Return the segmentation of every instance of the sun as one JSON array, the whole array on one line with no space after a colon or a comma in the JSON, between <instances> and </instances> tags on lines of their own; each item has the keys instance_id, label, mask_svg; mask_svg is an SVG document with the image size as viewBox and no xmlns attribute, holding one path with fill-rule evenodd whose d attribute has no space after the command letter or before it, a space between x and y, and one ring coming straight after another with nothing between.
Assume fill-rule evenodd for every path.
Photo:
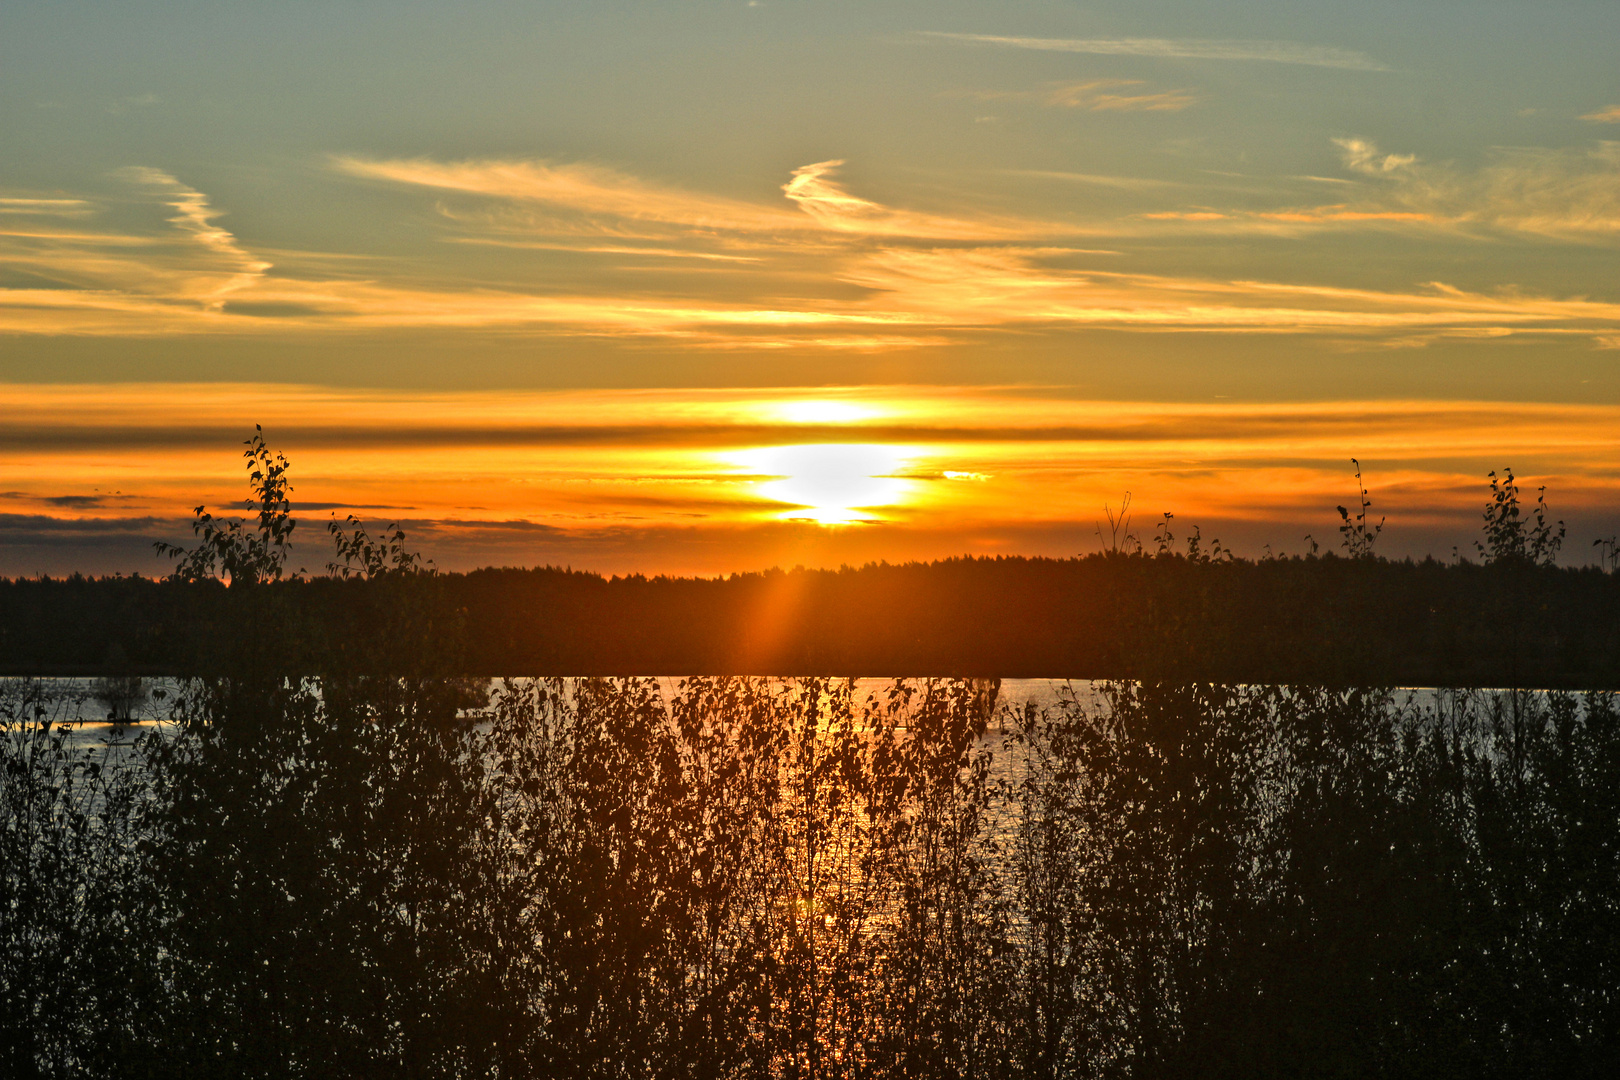
<instances>
[{"instance_id":1,"label":"sun","mask_svg":"<svg viewBox=\"0 0 1620 1080\"><path fill-rule=\"evenodd\" d=\"M907 462L903 448L879 444L806 444L752 449L729 456L733 463L760 477L755 491L760 497L787 507L773 515L781 520L808 520L825 526L881 521L879 511L905 503L911 493L912 482L898 474Z\"/></svg>"},{"instance_id":2,"label":"sun","mask_svg":"<svg viewBox=\"0 0 1620 1080\"><path fill-rule=\"evenodd\" d=\"M836 400L809 399L784 402L775 405L774 410L779 418L790 423L803 424L847 424L874 418L879 413L875 408L861 404Z\"/></svg>"}]
</instances>

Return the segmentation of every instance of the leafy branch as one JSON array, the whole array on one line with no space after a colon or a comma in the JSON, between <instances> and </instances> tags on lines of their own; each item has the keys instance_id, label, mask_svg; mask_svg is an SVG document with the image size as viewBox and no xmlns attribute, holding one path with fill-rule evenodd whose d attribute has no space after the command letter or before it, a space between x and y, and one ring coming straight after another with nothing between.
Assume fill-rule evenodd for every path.
<instances>
[{"instance_id":1,"label":"leafy branch","mask_svg":"<svg viewBox=\"0 0 1620 1080\"><path fill-rule=\"evenodd\" d=\"M288 495L292 488L286 476L289 465L283 454L270 452L260 425L255 425L255 435L244 442L250 489L253 496L244 503L246 510L257 511L258 525L252 529L241 519L216 518L202 506L196 506L191 529L200 542L193 549L160 541L153 544L159 556L177 559L172 578L189 581L219 578L234 584L256 584L281 579L297 522L291 515Z\"/></svg>"},{"instance_id":2,"label":"leafy branch","mask_svg":"<svg viewBox=\"0 0 1620 1080\"><path fill-rule=\"evenodd\" d=\"M1540 486L1534 509L1528 518L1521 511L1519 490L1510 467L1500 480L1494 470L1488 474L1492 495L1485 508L1484 521L1485 543L1476 542L1476 547L1488 563L1527 563L1540 566L1552 566L1565 537L1565 522L1552 522L1545 497L1546 485Z\"/></svg>"},{"instance_id":3,"label":"leafy branch","mask_svg":"<svg viewBox=\"0 0 1620 1080\"><path fill-rule=\"evenodd\" d=\"M344 524L335 518L326 524L342 563L334 562L327 563L327 571L335 577L373 579L385 576L437 572L431 560L424 560L420 554L406 549L404 531L395 523L389 525L389 530L375 540L367 533L360 519L351 514L346 517L346 523L352 527L352 531L346 530Z\"/></svg>"}]
</instances>

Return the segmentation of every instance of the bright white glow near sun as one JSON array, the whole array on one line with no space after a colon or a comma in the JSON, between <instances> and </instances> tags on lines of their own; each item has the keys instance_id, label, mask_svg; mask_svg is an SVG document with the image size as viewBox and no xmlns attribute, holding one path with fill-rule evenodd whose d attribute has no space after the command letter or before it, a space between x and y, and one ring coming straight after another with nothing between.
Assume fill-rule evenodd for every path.
<instances>
[{"instance_id":1,"label":"bright white glow near sun","mask_svg":"<svg viewBox=\"0 0 1620 1080\"><path fill-rule=\"evenodd\" d=\"M867 406L839 400L799 400L779 403L775 408L781 420L793 423L848 423L867 419L877 414L875 410Z\"/></svg>"},{"instance_id":2,"label":"bright white glow near sun","mask_svg":"<svg viewBox=\"0 0 1620 1080\"><path fill-rule=\"evenodd\" d=\"M826 526L875 520L878 510L905 502L913 483L894 474L907 463L903 448L878 444L808 444L752 449L727 456L733 464L770 479L760 481L756 489L758 496L789 507L775 516L785 520L810 520Z\"/></svg>"}]
</instances>

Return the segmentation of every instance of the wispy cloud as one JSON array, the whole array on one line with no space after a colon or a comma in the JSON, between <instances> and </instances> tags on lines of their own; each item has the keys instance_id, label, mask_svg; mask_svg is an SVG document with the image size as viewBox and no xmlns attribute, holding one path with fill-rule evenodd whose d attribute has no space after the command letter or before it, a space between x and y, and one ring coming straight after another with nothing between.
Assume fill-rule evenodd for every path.
<instances>
[{"instance_id":1,"label":"wispy cloud","mask_svg":"<svg viewBox=\"0 0 1620 1080\"><path fill-rule=\"evenodd\" d=\"M1183 187L1183 183L1156 178L1084 173L1061 170L1008 169L999 171L1004 175L1061 181L1133 192L1142 192Z\"/></svg>"},{"instance_id":2,"label":"wispy cloud","mask_svg":"<svg viewBox=\"0 0 1620 1080\"><path fill-rule=\"evenodd\" d=\"M83 199L65 198L0 197L0 214L15 215L60 217L82 217L91 214L94 209L93 204Z\"/></svg>"},{"instance_id":3,"label":"wispy cloud","mask_svg":"<svg viewBox=\"0 0 1620 1080\"><path fill-rule=\"evenodd\" d=\"M749 236L761 239L817 231L859 235L963 240L1012 239L1044 227L1028 222L943 216L894 209L853 194L834 177L844 161L829 160L796 168L782 190L798 213L787 207L694 193L640 180L604 166L517 161L479 161L441 163L420 159L378 161L341 156L334 165L346 174L393 183L524 202L542 203L570 217L564 227L622 237L631 231L625 226L646 223L732 237ZM560 223L548 221L528 224L548 228Z\"/></svg>"},{"instance_id":4,"label":"wispy cloud","mask_svg":"<svg viewBox=\"0 0 1620 1080\"><path fill-rule=\"evenodd\" d=\"M1046 253L1005 249L887 249L846 270L847 277L881 295L885 309L918 321L958 326L1063 325L1163 331L1247 331L1369 336L1417 330L1433 333L1461 331L1501 334L1537 332L1600 334L1620 325L1620 304L1515 294L1481 295L1438 283L1414 292L1351 289L1262 281L1232 281L1056 268L1043 260Z\"/></svg>"},{"instance_id":5,"label":"wispy cloud","mask_svg":"<svg viewBox=\"0 0 1620 1080\"><path fill-rule=\"evenodd\" d=\"M1196 103L1196 97L1186 90L1142 91L1145 84L1142 80L1122 79L1099 79L1080 82L1050 84L1041 89L1025 91L987 91L976 93L975 97L985 100L1031 101L1050 106L1098 112L1143 112L1180 111Z\"/></svg>"},{"instance_id":6,"label":"wispy cloud","mask_svg":"<svg viewBox=\"0 0 1620 1080\"><path fill-rule=\"evenodd\" d=\"M1434 214L1414 211L1372 209L1358 209L1348 204L1331 204L1320 206L1288 210L1255 212L1251 217L1263 221L1310 225L1354 223L1410 223L1433 224L1438 220ZM1198 215L1181 215L1184 219L1199 220ZM1211 215L1203 219L1210 220L1226 215ZM1156 215L1143 215L1150 218Z\"/></svg>"},{"instance_id":7,"label":"wispy cloud","mask_svg":"<svg viewBox=\"0 0 1620 1080\"><path fill-rule=\"evenodd\" d=\"M136 500L119 492L87 494L82 494L41 497L39 501L59 509L82 510L127 504Z\"/></svg>"},{"instance_id":8,"label":"wispy cloud","mask_svg":"<svg viewBox=\"0 0 1620 1080\"><path fill-rule=\"evenodd\" d=\"M224 215L204 194L161 169L128 166L111 174L124 185L124 194L102 203L76 198L8 198L0 208L14 207L20 221L0 226L0 268L19 272L38 284L0 289L0 327L16 332L164 334L223 327L228 304L266 284L271 262L250 250L215 220ZM95 223L76 227L27 221L28 215L97 219ZM169 215L155 228L148 219L157 208ZM109 203L120 212L109 215ZM106 223L110 216L123 224Z\"/></svg>"},{"instance_id":9,"label":"wispy cloud","mask_svg":"<svg viewBox=\"0 0 1620 1080\"><path fill-rule=\"evenodd\" d=\"M1360 138L1333 138L1333 143L1339 147L1346 167L1360 173L1377 176L1387 175L1409 167L1417 160L1414 154L1382 154L1371 141Z\"/></svg>"},{"instance_id":10,"label":"wispy cloud","mask_svg":"<svg viewBox=\"0 0 1620 1080\"><path fill-rule=\"evenodd\" d=\"M188 282L186 291L210 310L221 310L228 295L254 284L272 265L242 248L232 233L213 222L222 212L212 207L206 195L182 183L172 175L156 168L132 166L120 170L114 175L155 192L176 213L168 222L215 258L210 261L226 270L222 279L216 272L195 276Z\"/></svg>"},{"instance_id":11,"label":"wispy cloud","mask_svg":"<svg viewBox=\"0 0 1620 1080\"><path fill-rule=\"evenodd\" d=\"M397 184L544 204L585 217L586 226L594 216L599 231L612 231L622 222L648 222L727 231L797 230L804 227L804 220L785 208L693 192L647 182L608 167L583 163L483 160L444 163L425 159L373 160L350 156L335 157L334 166L348 175Z\"/></svg>"},{"instance_id":12,"label":"wispy cloud","mask_svg":"<svg viewBox=\"0 0 1620 1080\"><path fill-rule=\"evenodd\" d=\"M1090 400L1076 387L911 385L464 391L412 390L259 383L0 384L12 408L0 421L6 447L75 455L58 462L88 476L109 464L82 456L110 445L127 445L133 452L213 455L211 471L236 483L236 462L217 451L241 443L236 417L251 409L274 440L305 452L344 454L357 449L395 457L401 445L468 449L656 446L669 447L796 445L812 442L1005 441L1018 443L1064 441L1185 443L1237 437L1287 443L1308 439L1335 454L1347 432L1363 431L1386 452L1405 444L1415 453L1442 453L1466 427L1465 452L1487 451L1507 435L1487 423L1501 408L1489 402L1430 400L1217 403ZM1524 402L1525 429L1544 439L1565 426L1597 458L1620 445L1620 405ZM647 469L647 462L626 460L610 472L629 481L702 479L706 474ZM411 499L380 504L339 502L334 506L405 506ZM0 499L47 498L8 489ZM299 488L301 507L322 496ZM1437 429L1433 435L1413 435L1424 424ZM132 463L129 476L149 475ZM527 483L519 473L501 482Z\"/></svg>"},{"instance_id":13,"label":"wispy cloud","mask_svg":"<svg viewBox=\"0 0 1620 1080\"><path fill-rule=\"evenodd\" d=\"M844 161L828 160L794 169L791 179L782 187L783 193L813 220L829 230L867 236L966 241L1029 239L1037 231L1047 231L1034 223L983 221L897 210L854 195L833 178Z\"/></svg>"},{"instance_id":14,"label":"wispy cloud","mask_svg":"<svg viewBox=\"0 0 1620 1080\"><path fill-rule=\"evenodd\" d=\"M1303 178L1309 180L1335 180L1333 203L1274 206L1270 208L1201 206L1141 213L1142 220L1176 222L1218 233L1367 228L1416 228L1445 231L1482 239L1511 233L1566 243L1613 244L1620 233L1620 141L1602 141L1592 146L1569 148L1496 148L1486 165L1469 171L1447 162L1430 162L1414 153L1387 153L1369 138L1333 138L1350 178Z\"/></svg>"},{"instance_id":15,"label":"wispy cloud","mask_svg":"<svg viewBox=\"0 0 1620 1080\"><path fill-rule=\"evenodd\" d=\"M1048 104L1097 112L1116 111L1180 111L1194 104L1197 98L1185 90L1175 90L1143 93L1131 90L1143 84L1137 80L1094 80L1053 88L1046 99Z\"/></svg>"},{"instance_id":16,"label":"wispy cloud","mask_svg":"<svg viewBox=\"0 0 1620 1080\"><path fill-rule=\"evenodd\" d=\"M1583 120L1600 123L1620 123L1620 103L1599 109L1581 116Z\"/></svg>"},{"instance_id":17,"label":"wispy cloud","mask_svg":"<svg viewBox=\"0 0 1620 1080\"><path fill-rule=\"evenodd\" d=\"M181 522L153 517L125 518L68 518L46 515L25 515L0 513L0 547L93 543L109 534L121 536L132 534L144 541L152 535L164 535L160 530L167 526L174 531Z\"/></svg>"},{"instance_id":18,"label":"wispy cloud","mask_svg":"<svg viewBox=\"0 0 1620 1080\"><path fill-rule=\"evenodd\" d=\"M452 238L452 242L529 250L569 252L580 254L625 255L735 263L759 263L763 257L687 250L675 248L627 245L547 242L510 237L493 237L466 236Z\"/></svg>"},{"instance_id":19,"label":"wispy cloud","mask_svg":"<svg viewBox=\"0 0 1620 1080\"><path fill-rule=\"evenodd\" d=\"M923 31L922 36L971 44L1071 53L1233 61L1257 61L1363 71L1387 71L1387 66L1359 51L1284 41L1195 39L1129 38L1066 39L1009 36Z\"/></svg>"},{"instance_id":20,"label":"wispy cloud","mask_svg":"<svg viewBox=\"0 0 1620 1080\"><path fill-rule=\"evenodd\" d=\"M537 203L590 222L596 233L582 238L577 222L499 220L451 211L455 243L578 252L602 260L614 279L586 275L569 287L478 284L453 275L365 268L368 277L338 276L317 260L305 260L300 272L264 273L269 265L214 222L219 213L203 194L154 169L126 173L172 211L163 234L0 229L0 263L54 282L56 287L0 289L0 327L11 332L140 334L225 332L290 333L416 328L514 331L625 340L648 339L705 350L786 349L878 350L967 340L972 335L1011 329L1081 329L1290 333L1409 345L1445 337L1582 334L1601 340L1620 329L1620 305L1519 292L1482 295L1436 285L1414 290L1338 290L1307 283L1112 272L1086 268L1097 251L1068 242L1087 230L1061 221L962 217L894 207L851 191L837 175L841 161L821 161L792 170L777 206L678 191L602 169L518 163L359 162L346 158L344 172L437 192L454 191L499 207ZM1468 180L1409 154L1386 154L1368 140L1344 139L1338 145L1353 179L1329 205L1232 210L1204 205L1144 213L1112 225L1115 238L1164 230L1289 233L1348 228L1459 228L1470 222L1550 232L1613 218L1613 171L1560 158L1501 163L1502 174ZM747 269L716 289L646 276L654 258ZM1566 215L1562 224L1535 220L1531 212L1542 205ZM658 240L621 238L649 221L658 227ZM629 270L648 284L626 284Z\"/></svg>"},{"instance_id":21,"label":"wispy cloud","mask_svg":"<svg viewBox=\"0 0 1620 1080\"><path fill-rule=\"evenodd\" d=\"M1469 173L1446 163L1425 163L1412 154L1384 154L1367 139L1337 139L1348 169L1385 180L1382 187L1367 202L1382 202L1385 210L1411 212L1416 220L1444 220L1460 227L1485 227L1586 242L1610 240L1620 229L1620 142L1605 141L1588 148L1499 148L1485 167Z\"/></svg>"}]
</instances>

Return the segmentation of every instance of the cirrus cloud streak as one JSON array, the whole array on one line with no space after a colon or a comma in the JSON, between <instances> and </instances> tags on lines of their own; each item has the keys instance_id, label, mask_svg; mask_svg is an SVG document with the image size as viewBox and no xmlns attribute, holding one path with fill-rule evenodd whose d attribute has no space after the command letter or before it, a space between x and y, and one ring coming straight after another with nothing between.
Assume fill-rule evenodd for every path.
<instances>
[{"instance_id":1,"label":"cirrus cloud streak","mask_svg":"<svg viewBox=\"0 0 1620 1080\"><path fill-rule=\"evenodd\" d=\"M488 330L663 341L676 347L881 349L948 342L991 331L1085 329L1313 334L1414 344L1449 336L1479 340L1525 334L1580 335L1605 343L1620 333L1620 303L1507 289L1487 293L1436 282L1404 289L1354 289L1307 282L1123 272L1095 265L1098 253L1073 241L1115 227L1127 237L1172 227L1183 232L1433 227L1464 220L1586 242L1602 228L1620 227L1614 172L1620 144L1606 143L1588 154L1505 162L1470 181L1407 154L1385 154L1367 140L1338 141L1357 197L1327 205L1235 213L1211 210L1159 211L1111 224L963 215L896 208L852 192L839 178L840 160L793 169L775 205L685 192L598 167L525 162L337 161L343 174L462 200L443 209L447 253L491 245L601 259L599 278L531 288L459 274L454 265L406 267L377 260L340 276L329 271L330 260L286 258L278 270L217 223L218 213L204 194L155 169L125 170L121 177L171 212L159 231L0 225L0 264L27 277L0 291L0 332L45 334L126 335L361 333L397 328ZM627 282L647 259L702 261L725 288ZM542 220L507 212L530 205L544 208Z\"/></svg>"},{"instance_id":2,"label":"cirrus cloud streak","mask_svg":"<svg viewBox=\"0 0 1620 1080\"><path fill-rule=\"evenodd\" d=\"M1287 41L1196 39L1125 38L1066 39L923 31L922 36L967 44L999 46L1031 50L1086 54L1228 61L1255 61L1361 71L1388 71L1387 66L1359 51Z\"/></svg>"}]
</instances>

